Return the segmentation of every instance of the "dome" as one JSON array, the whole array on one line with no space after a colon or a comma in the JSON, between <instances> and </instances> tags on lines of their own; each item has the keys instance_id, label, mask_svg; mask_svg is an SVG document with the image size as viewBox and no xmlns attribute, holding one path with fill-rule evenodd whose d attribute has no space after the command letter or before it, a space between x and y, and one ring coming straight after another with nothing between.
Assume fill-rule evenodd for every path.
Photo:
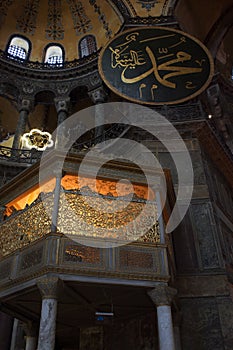
<instances>
[{"instance_id":1,"label":"dome","mask_svg":"<svg viewBox=\"0 0 233 350\"><path fill-rule=\"evenodd\" d=\"M0 7L0 49L4 51L11 41L11 38L15 36L27 40L30 45L29 60L43 62L46 54L46 48L52 43L61 47L64 53L64 60L71 61L80 57L80 49L79 44L83 38L90 35L96 42L96 49L101 48L112 37L119 31L126 17L133 17L160 16L168 13L170 1L139 1L129 0L123 1L109 0L91 0L87 1L71 0L62 1L58 0L2 0Z\"/></svg>"}]
</instances>

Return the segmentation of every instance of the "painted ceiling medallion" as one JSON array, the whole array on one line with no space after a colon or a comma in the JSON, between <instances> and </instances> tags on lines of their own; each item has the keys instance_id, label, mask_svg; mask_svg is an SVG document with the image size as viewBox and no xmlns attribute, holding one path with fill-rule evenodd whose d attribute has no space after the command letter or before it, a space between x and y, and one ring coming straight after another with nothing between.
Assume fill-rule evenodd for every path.
<instances>
[{"instance_id":1,"label":"painted ceiling medallion","mask_svg":"<svg viewBox=\"0 0 233 350\"><path fill-rule=\"evenodd\" d=\"M38 129L32 129L29 133L25 133L22 137L22 141L25 142L26 147L30 149L34 148L40 151L44 151L45 149L53 146L53 141L51 138L51 134L47 132L44 132Z\"/></svg>"},{"instance_id":2,"label":"painted ceiling medallion","mask_svg":"<svg viewBox=\"0 0 233 350\"><path fill-rule=\"evenodd\" d=\"M213 75L213 60L207 48L197 39L181 31L170 28L162 27L140 27L128 30L115 36L103 49L100 54L99 61L99 71L102 78L107 85L117 94L129 100L144 104L156 105L181 103L193 98L202 92L209 84Z\"/></svg>"}]
</instances>

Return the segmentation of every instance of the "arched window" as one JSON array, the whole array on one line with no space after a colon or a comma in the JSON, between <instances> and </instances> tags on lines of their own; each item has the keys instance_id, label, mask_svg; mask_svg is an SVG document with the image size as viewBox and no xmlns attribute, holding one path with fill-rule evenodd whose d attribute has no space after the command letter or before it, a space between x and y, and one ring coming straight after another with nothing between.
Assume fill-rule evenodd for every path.
<instances>
[{"instance_id":1,"label":"arched window","mask_svg":"<svg viewBox=\"0 0 233 350\"><path fill-rule=\"evenodd\" d=\"M88 56L93 53L97 50L97 46L95 37L92 35L87 35L80 40L79 45L79 57L82 58L86 56Z\"/></svg>"},{"instance_id":2,"label":"arched window","mask_svg":"<svg viewBox=\"0 0 233 350\"><path fill-rule=\"evenodd\" d=\"M51 45L47 47L45 53L45 58L44 62L50 65L52 65L58 67L62 66L64 61L64 49L59 45Z\"/></svg>"},{"instance_id":3,"label":"arched window","mask_svg":"<svg viewBox=\"0 0 233 350\"><path fill-rule=\"evenodd\" d=\"M15 37L12 37L8 45L7 50L8 55L12 58L17 59L25 60L28 59L30 48L30 44L29 40L22 38L24 37L17 36L13 36Z\"/></svg>"}]
</instances>

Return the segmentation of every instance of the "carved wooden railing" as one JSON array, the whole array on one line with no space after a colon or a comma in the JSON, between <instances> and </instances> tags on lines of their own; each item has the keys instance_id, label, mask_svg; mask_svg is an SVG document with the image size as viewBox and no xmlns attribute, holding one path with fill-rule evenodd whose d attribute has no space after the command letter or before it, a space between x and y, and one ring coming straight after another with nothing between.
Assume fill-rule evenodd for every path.
<instances>
[{"instance_id":1,"label":"carved wooden railing","mask_svg":"<svg viewBox=\"0 0 233 350\"><path fill-rule=\"evenodd\" d=\"M99 248L77 243L60 234L48 234L48 235L0 260L0 289L1 291L15 284L19 284L47 273L67 274L72 281L72 276L83 276L101 278L118 278L130 280L157 281L169 281L169 274L167 260L167 246L163 244L133 243L115 248Z\"/></svg>"}]
</instances>

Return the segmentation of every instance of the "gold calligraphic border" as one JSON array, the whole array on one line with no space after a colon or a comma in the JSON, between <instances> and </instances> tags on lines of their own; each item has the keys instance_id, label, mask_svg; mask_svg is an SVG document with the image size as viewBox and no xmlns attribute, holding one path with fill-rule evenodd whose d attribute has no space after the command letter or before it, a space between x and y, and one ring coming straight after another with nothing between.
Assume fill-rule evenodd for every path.
<instances>
[{"instance_id":1,"label":"gold calligraphic border","mask_svg":"<svg viewBox=\"0 0 233 350\"><path fill-rule=\"evenodd\" d=\"M212 56L210 52L206 46L198 39L189 34L179 30L167 27L153 26L148 27L144 26L145 27L135 27L127 30L118 34L107 43L101 50L98 62L98 70L102 79L107 86L115 93L121 97L125 98L130 101L138 103L144 105L144 104L151 105L167 105L178 104L189 100L201 94L207 87L210 83L213 77L214 73L214 61ZM198 44L204 51L209 59L210 71L208 79L200 89L194 93L184 98L177 100L169 102L170 101L162 102L151 102L145 101L130 97L122 93L109 82L105 77L102 67L102 59L104 54L106 50L113 41L119 37L131 32L140 31L146 29L146 30L150 29L152 30L156 29L160 29L169 31L181 34L187 37Z\"/></svg>"}]
</instances>

